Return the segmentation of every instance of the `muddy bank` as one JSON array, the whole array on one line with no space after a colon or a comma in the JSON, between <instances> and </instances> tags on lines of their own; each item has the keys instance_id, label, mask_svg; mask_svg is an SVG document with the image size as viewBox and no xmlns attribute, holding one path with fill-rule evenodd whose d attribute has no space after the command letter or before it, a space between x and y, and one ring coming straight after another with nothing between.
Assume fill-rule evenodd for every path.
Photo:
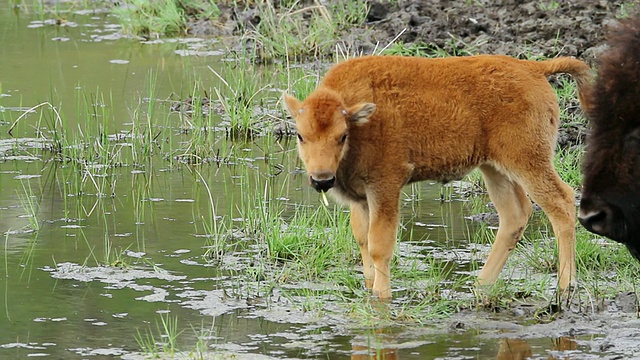
<instances>
[{"instance_id":1,"label":"muddy bank","mask_svg":"<svg viewBox=\"0 0 640 360\"><path fill-rule=\"evenodd\" d=\"M362 26L345 30L340 37L341 41L358 51L367 54L393 41L411 45L426 46L436 49L441 49L452 55L478 54L482 53L501 54L524 58L574 56L593 62L594 56L602 50L604 28L618 18L632 13L638 1L532 1L506 0L493 1L479 0L441 0L427 1L409 0L391 1L369 0L370 9L365 22ZM195 20L190 23L190 32L195 35L240 35L259 27L262 18L256 9L239 6L221 6L222 14L216 21Z\"/></svg>"},{"instance_id":2,"label":"muddy bank","mask_svg":"<svg viewBox=\"0 0 640 360\"><path fill-rule=\"evenodd\" d=\"M491 1L443 1L426 2L418 1L400 1L396 4L379 1L372 2L368 20L377 34L385 34L389 40L406 29L398 39L407 44L428 44L445 50L449 54L468 53L480 53L503 54L524 58L572 56L591 61L594 55L598 53L603 41L603 27L624 13L623 1L521 1L513 0Z\"/></svg>"}]
</instances>

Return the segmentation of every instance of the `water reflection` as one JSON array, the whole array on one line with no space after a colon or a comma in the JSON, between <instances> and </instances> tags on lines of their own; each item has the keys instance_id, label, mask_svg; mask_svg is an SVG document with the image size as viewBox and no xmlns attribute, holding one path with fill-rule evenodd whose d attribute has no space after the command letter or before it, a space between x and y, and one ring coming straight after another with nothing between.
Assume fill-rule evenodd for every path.
<instances>
[{"instance_id":1,"label":"water reflection","mask_svg":"<svg viewBox=\"0 0 640 360\"><path fill-rule=\"evenodd\" d=\"M532 352L531 347L526 340L518 339L500 339L500 345L496 359L499 360L515 360L526 359L532 356Z\"/></svg>"},{"instance_id":2,"label":"water reflection","mask_svg":"<svg viewBox=\"0 0 640 360\"><path fill-rule=\"evenodd\" d=\"M399 359L398 347L395 343L393 332L388 329L378 329L368 334L366 339L367 345L360 344L358 339L356 339L352 346L353 353L351 357L352 360L394 360Z\"/></svg>"},{"instance_id":3,"label":"water reflection","mask_svg":"<svg viewBox=\"0 0 640 360\"><path fill-rule=\"evenodd\" d=\"M533 354L531 346L526 340L520 339L501 339L500 346L497 357L498 360L520 360L529 359ZM568 351L577 349L577 344L574 338L570 337L560 337L552 339L552 344L553 344L551 352L558 352L562 353ZM548 359L569 359L573 357L568 355L556 357L552 354L549 354Z\"/></svg>"},{"instance_id":4,"label":"water reflection","mask_svg":"<svg viewBox=\"0 0 640 360\"><path fill-rule=\"evenodd\" d=\"M495 346L488 346L479 339L469 335L465 335L468 341L460 341L455 334L433 337L434 341L411 341L405 342L395 334L394 329L384 328L368 332L366 336L357 337L352 340L352 353L350 360L387 360L436 358L440 359L445 358L468 358L506 360L521 360L533 358L541 358L538 353L545 352L547 359L560 360L571 359L577 349L576 339L572 337L551 338L551 346L547 348L531 344L536 343L541 339L504 338L489 339L488 343L495 342Z\"/></svg>"}]
</instances>

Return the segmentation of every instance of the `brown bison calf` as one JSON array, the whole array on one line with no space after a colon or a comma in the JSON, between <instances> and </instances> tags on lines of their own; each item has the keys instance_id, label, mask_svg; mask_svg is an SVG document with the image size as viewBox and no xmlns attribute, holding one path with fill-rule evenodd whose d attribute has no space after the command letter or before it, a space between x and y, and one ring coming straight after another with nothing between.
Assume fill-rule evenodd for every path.
<instances>
[{"instance_id":1,"label":"brown bison calf","mask_svg":"<svg viewBox=\"0 0 640 360\"><path fill-rule=\"evenodd\" d=\"M333 196L351 205L351 225L362 255L365 283L380 298L391 298L389 262L393 254L399 218L399 198L404 184L429 179L445 182L461 178L476 167L480 168L491 198L499 214L499 228L490 254L479 276L479 284L493 284L519 239L533 209L527 194L542 207L550 219L559 244L559 286L566 289L575 279L575 209L572 189L561 180L552 164L559 120L559 111L555 94L547 81L547 75L562 72L573 74L581 90L590 81L589 67L579 60L564 58L540 62L517 60L507 56L483 56L435 59L386 56L371 56L344 61L331 69L316 90L302 102L285 94L286 107L296 122L299 153L308 173L311 185L318 191L332 190Z\"/></svg>"},{"instance_id":2,"label":"brown bison calf","mask_svg":"<svg viewBox=\"0 0 640 360\"><path fill-rule=\"evenodd\" d=\"M587 138L586 152L583 164L584 181L580 207L579 220L586 229L625 244L632 254L640 261L640 16L623 21L611 31L608 38L609 48L599 60L598 74L590 100L588 115L592 129Z\"/></svg>"}]
</instances>

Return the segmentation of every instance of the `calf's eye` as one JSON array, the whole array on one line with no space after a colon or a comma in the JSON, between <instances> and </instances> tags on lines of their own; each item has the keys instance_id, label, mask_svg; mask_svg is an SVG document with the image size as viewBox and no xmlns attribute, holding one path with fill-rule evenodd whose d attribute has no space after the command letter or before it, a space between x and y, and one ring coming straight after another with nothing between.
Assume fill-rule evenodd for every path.
<instances>
[{"instance_id":1,"label":"calf's eye","mask_svg":"<svg viewBox=\"0 0 640 360\"><path fill-rule=\"evenodd\" d=\"M300 142L303 142L303 140L302 136L298 133L296 133L297 137Z\"/></svg>"},{"instance_id":2,"label":"calf's eye","mask_svg":"<svg viewBox=\"0 0 640 360\"><path fill-rule=\"evenodd\" d=\"M340 144L342 144L346 141L347 137L347 133L346 133L342 135L339 141Z\"/></svg>"}]
</instances>

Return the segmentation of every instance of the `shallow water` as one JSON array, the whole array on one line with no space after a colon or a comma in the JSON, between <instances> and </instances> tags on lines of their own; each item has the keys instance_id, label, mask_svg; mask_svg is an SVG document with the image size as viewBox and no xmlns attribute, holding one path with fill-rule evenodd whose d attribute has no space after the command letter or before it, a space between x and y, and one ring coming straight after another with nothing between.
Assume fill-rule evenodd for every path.
<instances>
[{"instance_id":1,"label":"shallow water","mask_svg":"<svg viewBox=\"0 0 640 360\"><path fill-rule=\"evenodd\" d=\"M81 95L106 93L113 120L109 134L126 129L133 110L148 93L151 73L157 98L166 99L173 93L188 94L194 77L215 78L206 66L219 67L222 55L215 51L197 56L182 56L184 50L215 46L209 40L148 43L116 37L118 28L105 13L65 13L62 25L50 24L51 14L14 14L6 4L0 4L1 119L0 134L0 230L6 235L0 245L3 280L0 286L3 307L0 331L0 359L39 356L59 358L137 357L142 349L138 340L153 331L158 342L162 320L176 319L179 333L178 348L194 349L199 337L209 354L261 354L277 358L345 358L377 353L378 358L422 359L427 358L470 359L498 358L508 350L545 357L558 348L554 335L509 342L494 334L504 332L504 328L442 331L442 327L393 324L389 327L363 326L349 308L328 298L324 304L314 304L333 284L311 283L278 286L246 272L250 263L261 261L264 248L245 234L230 235L234 251L225 251L216 262L205 257L211 208L203 178L212 191L216 215L241 221L237 205L251 195L258 197L265 185L279 187L278 196L267 201L284 203L282 217L290 216L301 206L320 207L318 196L306 187L290 142L283 142L281 153L264 153L261 141L234 145L235 156L245 159L236 165L214 164L194 167L168 162L156 155L144 167L129 165L111 169L89 168L82 177L72 165L50 161L38 149L41 141L29 126L21 126L12 139L6 132L24 110L48 100L68 117L68 129L74 129L82 120L76 107ZM406 257L436 253L458 270L467 271L470 254L469 234L480 226L463 218L469 211L465 197L453 195L454 201L439 202L443 189L435 183L408 187L403 202L403 241L398 247ZM597 354L584 344L591 336L582 334L567 340L570 349L560 346L561 355L566 350ZM35 219L41 227L35 232L30 228L29 204L35 204ZM82 182L87 190L71 192L73 182ZM178 119L165 114L172 125L179 129ZM515 324L509 336L521 337ZM23 120L33 123L37 113Z\"/></svg>"}]
</instances>

